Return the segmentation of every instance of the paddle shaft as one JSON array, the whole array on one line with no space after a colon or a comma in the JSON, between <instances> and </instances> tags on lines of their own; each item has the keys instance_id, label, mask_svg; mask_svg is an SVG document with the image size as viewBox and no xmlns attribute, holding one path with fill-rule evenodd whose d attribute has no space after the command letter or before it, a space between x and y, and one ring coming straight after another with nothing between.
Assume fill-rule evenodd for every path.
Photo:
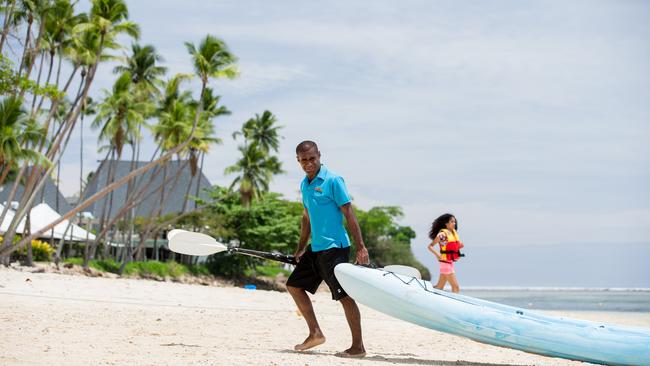
<instances>
[{"instance_id":1,"label":"paddle shaft","mask_svg":"<svg viewBox=\"0 0 650 366\"><path fill-rule=\"evenodd\" d=\"M293 256L283 255L282 254L266 252L248 249L242 248L230 248L228 252L232 252L246 255L280 262L285 263L296 265L297 263Z\"/></svg>"}]
</instances>

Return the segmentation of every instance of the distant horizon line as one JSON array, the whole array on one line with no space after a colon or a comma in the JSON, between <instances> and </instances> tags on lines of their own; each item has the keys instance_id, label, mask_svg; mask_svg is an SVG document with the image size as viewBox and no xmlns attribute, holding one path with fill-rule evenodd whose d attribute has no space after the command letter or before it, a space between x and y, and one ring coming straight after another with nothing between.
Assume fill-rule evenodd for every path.
<instances>
[{"instance_id":1,"label":"distant horizon line","mask_svg":"<svg viewBox=\"0 0 650 366\"><path fill-rule=\"evenodd\" d=\"M461 290L474 291L482 290L497 291L514 291L549 292L553 291L564 292L578 291L589 292L650 292L650 287L577 287L535 286L463 286Z\"/></svg>"}]
</instances>

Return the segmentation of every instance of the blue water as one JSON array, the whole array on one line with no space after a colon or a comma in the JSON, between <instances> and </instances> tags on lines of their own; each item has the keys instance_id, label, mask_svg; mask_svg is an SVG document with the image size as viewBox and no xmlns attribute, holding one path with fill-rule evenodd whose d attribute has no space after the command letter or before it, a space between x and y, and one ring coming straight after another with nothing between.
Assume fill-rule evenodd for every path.
<instances>
[{"instance_id":1,"label":"blue water","mask_svg":"<svg viewBox=\"0 0 650 366\"><path fill-rule=\"evenodd\" d=\"M470 288L461 288L461 294L495 302L528 309L545 310L592 311L650 312L650 289L566 289L548 288L544 289L506 288Z\"/></svg>"}]
</instances>

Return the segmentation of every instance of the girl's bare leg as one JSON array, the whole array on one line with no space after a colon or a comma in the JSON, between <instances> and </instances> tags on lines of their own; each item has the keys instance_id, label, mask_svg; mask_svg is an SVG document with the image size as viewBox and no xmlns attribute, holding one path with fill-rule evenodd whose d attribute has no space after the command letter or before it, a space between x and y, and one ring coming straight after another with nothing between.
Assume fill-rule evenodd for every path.
<instances>
[{"instance_id":1,"label":"girl's bare leg","mask_svg":"<svg viewBox=\"0 0 650 366\"><path fill-rule=\"evenodd\" d=\"M452 289L452 292L457 293L459 292L459 287L455 273L453 273L448 275L448 280L451 285Z\"/></svg>"},{"instance_id":2,"label":"girl's bare leg","mask_svg":"<svg viewBox=\"0 0 650 366\"><path fill-rule=\"evenodd\" d=\"M444 274L440 274L439 277L438 283L435 286L436 290L437 289L443 290L445 285L448 280L447 277L449 275Z\"/></svg>"}]
</instances>

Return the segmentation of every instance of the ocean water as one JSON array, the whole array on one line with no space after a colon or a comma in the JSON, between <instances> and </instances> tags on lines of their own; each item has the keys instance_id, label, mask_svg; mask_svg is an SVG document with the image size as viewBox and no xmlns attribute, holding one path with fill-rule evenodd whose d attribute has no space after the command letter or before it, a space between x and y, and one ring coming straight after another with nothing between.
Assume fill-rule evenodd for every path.
<instances>
[{"instance_id":1,"label":"ocean water","mask_svg":"<svg viewBox=\"0 0 650 366\"><path fill-rule=\"evenodd\" d=\"M503 288L470 287L461 289L461 294L499 303L527 309L538 310L594 311L639 312L650 312L650 289L646 288L629 289L625 288L596 289L582 288Z\"/></svg>"}]
</instances>

